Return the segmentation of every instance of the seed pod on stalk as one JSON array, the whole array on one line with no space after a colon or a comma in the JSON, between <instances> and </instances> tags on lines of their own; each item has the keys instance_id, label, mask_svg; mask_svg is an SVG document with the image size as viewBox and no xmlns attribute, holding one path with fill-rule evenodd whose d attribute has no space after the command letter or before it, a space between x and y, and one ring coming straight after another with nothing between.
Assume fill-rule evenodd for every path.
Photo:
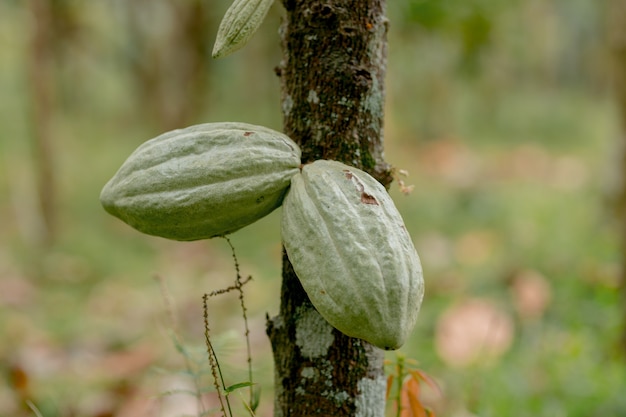
<instances>
[{"instance_id":1,"label":"seed pod on stalk","mask_svg":"<svg viewBox=\"0 0 626 417\"><path fill-rule=\"evenodd\" d=\"M265 18L274 0L235 0L225 14L220 24L212 53L213 58L220 58L228 55L243 47L249 41L260 26Z\"/></svg>"},{"instance_id":2,"label":"seed pod on stalk","mask_svg":"<svg viewBox=\"0 0 626 417\"><path fill-rule=\"evenodd\" d=\"M207 123L165 133L141 145L133 152L103 189L100 198L102 204L107 211L143 233L183 241L203 239L229 234L267 215L281 204L293 175L299 172L301 152L297 144L284 134L265 127L241 123Z\"/></svg>"},{"instance_id":3,"label":"seed pod on stalk","mask_svg":"<svg viewBox=\"0 0 626 417\"><path fill-rule=\"evenodd\" d=\"M318 312L334 327L349 336L363 339L383 349L397 349L405 342L416 321L424 291L423 275L419 258L401 217L385 188L370 175L360 170L335 161L318 160L303 167L301 172L292 178L291 187L283 203L282 224L282 238L288 257L304 289Z\"/></svg>"}]
</instances>

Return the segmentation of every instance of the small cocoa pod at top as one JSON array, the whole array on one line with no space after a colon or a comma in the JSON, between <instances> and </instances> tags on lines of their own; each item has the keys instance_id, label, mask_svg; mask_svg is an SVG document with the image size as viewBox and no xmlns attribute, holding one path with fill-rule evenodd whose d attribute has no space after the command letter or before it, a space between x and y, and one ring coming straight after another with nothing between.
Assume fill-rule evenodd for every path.
<instances>
[{"instance_id":1,"label":"small cocoa pod at top","mask_svg":"<svg viewBox=\"0 0 626 417\"><path fill-rule=\"evenodd\" d=\"M181 241L204 239L229 234L267 215L281 204L292 176L300 171L300 149L289 137L272 129L243 123L207 123L165 133L144 143L133 152L103 189L100 198L102 204L107 211L143 233Z\"/></svg>"},{"instance_id":2,"label":"small cocoa pod at top","mask_svg":"<svg viewBox=\"0 0 626 417\"><path fill-rule=\"evenodd\" d=\"M318 160L303 167L302 172L292 178L291 187L283 203L282 224L282 239L291 264L310 300L321 315L334 327L349 336L363 339L383 349L396 349L404 343L414 326L423 297L424 285L420 260L400 215L384 187L370 175L360 170L335 161Z\"/></svg>"},{"instance_id":3,"label":"small cocoa pod at top","mask_svg":"<svg viewBox=\"0 0 626 417\"><path fill-rule=\"evenodd\" d=\"M243 47L249 41L260 26L265 18L274 0L235 0L225 14L219 26L217 35L212 54L213 58L220 58L228 55Z\"/></svg>"}]
</instances>

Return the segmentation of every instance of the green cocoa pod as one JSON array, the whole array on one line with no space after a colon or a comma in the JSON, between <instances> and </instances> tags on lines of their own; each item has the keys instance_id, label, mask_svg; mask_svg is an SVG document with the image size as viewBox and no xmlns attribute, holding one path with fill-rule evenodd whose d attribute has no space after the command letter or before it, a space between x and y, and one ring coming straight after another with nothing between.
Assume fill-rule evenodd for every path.
<instances>
[{"instance_id":1,"label":"green cocoa pod","mask_svg":"<svg viewBox=\"0 0 626 417\"><path fill-rule=\"evenodd\" d=\"M334 327L349 336L363 339L383 349L396 349L403 344L414 326L423 297L424 285L420 260L400 215L384 187L367 173L335 161L318 160L303 167L302 172L292 178L291 187L283 203L282 224L282 238L289 259L304 289L318 312Z\"/></svg>"},{"instance_id":2,"label":"green cocoa pod","mask_svg":"<svg viewBox=\"0 0 626 417\"><path fill-rule=\"evenodd\" d=\"M144 143L136 149L102 190L100 200L106 211L144 233L182 241L203 239L229 234L267 215L281 204L292 176L300 171L300 149L290 138L279 132L264 127L241 123L208 123L168 132Z\"/></svg>"},{"instance_id":3,"label":"green cocoa pod","mask_svg":"<svg viewBox=\"0 0 626 417\"><path fill-rule=\"evenodd\" d=\"M220 58L228 55L243 47L250 39L261 25L274 0L235 0L227 11L220 24L217 35L212 54L213 58Z\"/></svg>"}]
</instances>

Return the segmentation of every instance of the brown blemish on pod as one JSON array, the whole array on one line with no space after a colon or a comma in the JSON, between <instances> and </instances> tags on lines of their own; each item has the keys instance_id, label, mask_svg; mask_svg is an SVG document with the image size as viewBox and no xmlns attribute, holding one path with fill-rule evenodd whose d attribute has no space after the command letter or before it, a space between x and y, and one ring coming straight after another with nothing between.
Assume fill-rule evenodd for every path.
<instances>
[{"instance_id":1,"label":"brown blemish on pod","mask_svg":"<svg viewBox=\"0 0 626 417\"><path fill-rule=\"evenodd\" d=\"M371 195L364 192L362 192L361 195L361 202L365 203L366 204L379 205L379 204L375 197Z\"/></svg>"},{"instance_id":2,"label":"brown blemish on pod","mask_svg":"<svg viewBox=\"0 0 626 417\"><path fill-rule=\"evenodd\" d=\"M364 186L361 182L357 177L353 175L351 171L344 169L343 172L347 179L353 181L357 189L361 194L361 202L365 204L379 205L377 199L372 195L364 191Z\"/></svg>"}]
</instances>

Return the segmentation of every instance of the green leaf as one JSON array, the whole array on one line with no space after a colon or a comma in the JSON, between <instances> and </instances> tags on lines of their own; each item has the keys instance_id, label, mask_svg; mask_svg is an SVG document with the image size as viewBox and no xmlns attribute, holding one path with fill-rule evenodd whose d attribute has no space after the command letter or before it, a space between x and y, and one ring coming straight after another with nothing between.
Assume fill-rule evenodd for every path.
<instances>
[{"instance_id":1,"label":"green leaf","mask_svg":"<svg viewBox=\"0 0 626 417\"><path fill-rule=\"evenodd\" d=\"M245 382L237 383L225 388L224 390L226 394L228 394L238 389L251 386L254 384L251 382L247 381Z\"/></svg>"},{"instance_id":2,"label":"green leaf","mask_svg":"<svg viewBox=\"0 0 626 417\"><path fill-rule=\"evenodd\" d=\"M254 413L258 407L260 403L261 389L261 387L251 387L253 395L251 404L249 406L252 412Z\"/></svg>"}]
</instances>

